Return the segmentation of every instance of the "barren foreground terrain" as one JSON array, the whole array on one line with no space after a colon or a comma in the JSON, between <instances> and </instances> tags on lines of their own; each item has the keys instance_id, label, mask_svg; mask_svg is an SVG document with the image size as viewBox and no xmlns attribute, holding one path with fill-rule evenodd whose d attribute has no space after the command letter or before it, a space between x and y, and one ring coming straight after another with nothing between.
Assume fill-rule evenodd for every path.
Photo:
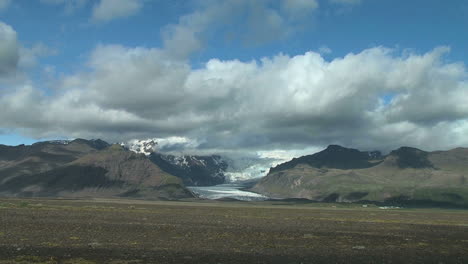
<instances>
[{"instance_id":1,"label":"barren foreground terrain","mask_svg":"<svg viewBox=\"0 0 468 264\"><path fill-rule=\"evenodd\" d=\"M11 263L123 263L331 263L468 263L468 211L459 210L419 209L381 209L372 206L365 208L356 205L306 204L271 202L248 203L234 202L153 202L129 200L73 200L1 199L0 204L0 264Z\"/></svg>"}]
</instances>

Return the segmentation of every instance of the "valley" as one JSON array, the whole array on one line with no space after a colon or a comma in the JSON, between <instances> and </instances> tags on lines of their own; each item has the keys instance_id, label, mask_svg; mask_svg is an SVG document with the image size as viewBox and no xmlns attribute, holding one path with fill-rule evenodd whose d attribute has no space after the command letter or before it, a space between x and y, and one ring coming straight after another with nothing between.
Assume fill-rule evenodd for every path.
<instances>
[{"instance_id":1,"label":"valley","mask_svg":"<svg viewBox=\"0 0 468 264\"><path fill-rule=\"evenodd\" d=\"M14 147L0 146L0 264L15 263L72 264L209 263L468 263L468 211L457 209L466 205L466 183L463 179L467 164L468 152L461 148L445 152L427 152L405 147L384 155L379 152L365 152L333 145L318 153L297 158L272 168L265 177L233 182L226 178L230 164L220 156L170 155L153 152L147 144L143 151L133 150L120 144L109 144L103 141L78 139L71 141L52 141ZM420 197L428 198L421 203Z\"/></svg>"}]
</instances>

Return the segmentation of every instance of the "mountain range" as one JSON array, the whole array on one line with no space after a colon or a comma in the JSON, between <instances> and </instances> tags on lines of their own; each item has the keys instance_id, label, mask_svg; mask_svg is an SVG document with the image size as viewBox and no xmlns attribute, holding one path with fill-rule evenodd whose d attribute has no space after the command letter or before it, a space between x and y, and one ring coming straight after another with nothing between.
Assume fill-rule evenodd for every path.
<instances>
[{"instance_id":1,"label":"mountain range","mask_svg":"<svg viewBox=\"0 0 468 264\"><path fill-rule=\"evenodd\" d=\"M379 151L366 152L335 145L331 145L324 150L315 154L293 159L270 169L268 175L260 180L251 190L274 198L299 198L329 202L373 202L392 203L404 205L416 204L468 206L468 148L458 148L447 151L441 151L427 152L419 149L408 147L402 147L383 156Z\"/></svg>"},{"instance_id":2,"label":"mountain range","mask_svg":"<svg viewBox=\"0 0 468 264\"><path fill-rule=\"evenodd\" d=\"M125 197L151 199L173 199L190 198L194 195L185 186L209 186L226 182L225 174L229 165L226 160L217 155L205 156L183 155L178 156L159 153L155 150L155 142L142 142L138 147L113 144L100 140L75 139L71 141L47 141L28 145L10 146L0 145L0 196L43 197ZM428 152L410 147L402 147L385 155L378 151L363 151L331 144L324 150L314 154L295 158L270 169L267 175L259 180L250 190L275 199L305 199L328 202L367 202L400 204L404 205L417 204L468 206L468 148L458 148L447 151Z\"/></svg>"}]
</instances>

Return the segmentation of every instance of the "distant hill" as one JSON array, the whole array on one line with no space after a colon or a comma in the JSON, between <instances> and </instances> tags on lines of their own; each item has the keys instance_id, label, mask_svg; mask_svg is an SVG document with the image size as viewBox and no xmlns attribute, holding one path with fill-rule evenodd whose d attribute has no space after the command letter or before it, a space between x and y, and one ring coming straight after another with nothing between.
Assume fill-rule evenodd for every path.
<instances>
[{"instance_id":1,"label":"distant hill","mask_svg":"<svg viewBox=\"0 0 468 264\"><path fill-rule=\"evenodd\" d=\"M251 190L276 198L303 198L320 201L343 202L371 201L376 202L394 203L404 205L416 204L439 205L451 205L468 206L468 148L459 148L448 151L427 152L415 148L403 147L393 151L389 154L384 156L377 151L367 152L331 145L326 149L315 154L301 157L279 165L271 169L268 175L257 183Z\"/></svg>"},{"instance_id":2,"label":"distant hill","mask_svg":"<svg viewBox=\"0 0 468 264\"><path fill-rule=\"evenodd\" d=\"M165 199L174 199L192 197L191 193L184 187L182 180L163 171L143 154L138 154L125 149L119 145L110 145L101 140L84 140L80 139L69 142L43 142L27 146L7 147L9 146L0 146L0 195L9 196L82 197L86 196L97 197L127 197Z\"/></svg>"}]
</instances>

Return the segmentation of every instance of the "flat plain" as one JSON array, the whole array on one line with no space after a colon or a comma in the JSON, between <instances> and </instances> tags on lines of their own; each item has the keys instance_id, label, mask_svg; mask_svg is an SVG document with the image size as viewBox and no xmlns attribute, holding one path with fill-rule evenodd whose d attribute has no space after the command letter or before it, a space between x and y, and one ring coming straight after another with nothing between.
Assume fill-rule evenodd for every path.
<instances>
[{"instance_id":1,"label":"flat plain","mask_svg":"<svg viewBox=\"0 0 468 264\"><path fill-rule=\"evenodd\" d=\"M136 263L468 263L468 210L416 209L383 209L373 206L363 207L359 205L280 202L148 201L111 199L102 200L26 199L0 199L0 264L13 263L79 264L104 263L117 264Z\"/></svg>"}]
</instances>

